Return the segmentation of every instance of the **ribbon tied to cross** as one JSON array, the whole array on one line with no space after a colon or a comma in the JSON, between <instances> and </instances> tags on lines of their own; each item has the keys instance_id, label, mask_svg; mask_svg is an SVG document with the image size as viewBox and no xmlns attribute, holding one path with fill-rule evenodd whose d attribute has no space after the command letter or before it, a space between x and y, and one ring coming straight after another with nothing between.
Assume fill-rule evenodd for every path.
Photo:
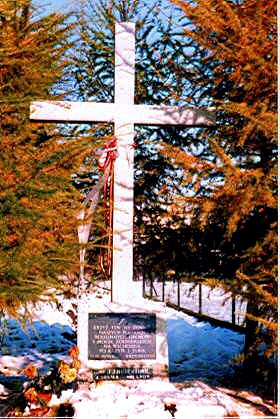
<instances>
[{"instance_id":1,"label":"ribbon tied to cross","mask_svg":"<svg viewBox=\"0 0 280 419\"><path fill-rule=\"evenodd\" d=\"M98 168L103 173L100 179L87 195L82 204L82 207L77 217L79 221L78 228L78 236L81 247L80 252L80 286L85 286L85 265L86 245L88 244L90 237L90 232L93 220L93 214L98 203L102 188L103 190L103 203L102 203L104 211L104 232L106 236L106 244L103 244L99 257L99 264L106 278L109 278L111 274L112 264L112 233L113 211L113 195L114 173L114 163L117 157L117 141L114 136L105 146L105 147L98 162Z\"/></svg>"}]
</instances>

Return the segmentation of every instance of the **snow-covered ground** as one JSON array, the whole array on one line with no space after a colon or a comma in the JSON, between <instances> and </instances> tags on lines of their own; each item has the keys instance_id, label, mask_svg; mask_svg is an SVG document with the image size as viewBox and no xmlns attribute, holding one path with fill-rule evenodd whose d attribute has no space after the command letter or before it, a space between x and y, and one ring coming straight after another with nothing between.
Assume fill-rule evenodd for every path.
<instances>
[{"instance_id":1,"label":"snow-covered ground","mask_svg":"<svg viewBox=\"0 0 280 419\"><path fill-rule=\"evenodd\" d=\"M158 380L93 383L90 388L81 386L76 392L69 391L63 392L61 401L67 400L74 405L77 419L93 418L98 419L128 419L141 418L145 419L172 418L172 414L167 408L170 403L176 405L175 419L182 419L240 417L248 419L252 417L266 417L276 411L271 404L264 402L260 397L248 392L236 392L219 386L220 379L227 377L229 380L234 371L230 363L233 357L242 351L244 337L236 332L212 326L187 315L164 307L167 324L167 332L169 356L169 381ZM55 305L45 304L33 314L34 320L31 325L27 325L25 331L16 320L7 319L4 323L1 349L0 370L0 397L4 397L8 392L9 382L14 376L20 376L23 368L30 364L36 365L43 371L59 359L68 359L67 350L76 343L70 319L65 313L69 308L69 302L64 302L64 310L59 312ZM147 309L151 303L147 300Z\"/></svg>"}]
</instances>

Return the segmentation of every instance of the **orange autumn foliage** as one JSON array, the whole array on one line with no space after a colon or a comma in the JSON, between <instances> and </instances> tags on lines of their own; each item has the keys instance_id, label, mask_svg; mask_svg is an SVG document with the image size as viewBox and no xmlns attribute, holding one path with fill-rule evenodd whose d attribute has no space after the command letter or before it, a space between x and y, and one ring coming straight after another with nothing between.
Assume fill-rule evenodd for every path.
<instances>
[{"instance_id":1,"label":"orange autumn foliage","mask_svg":"<svg viewBox=\"0 0 280 419\"><path fill-rule=\"evenodd\" d=\"M30 409L30 413L32 416L33 417L44 417L50 410L50 408L48 407L39 407L41 408L36 408Z\"/></svg>"},{"instance_id":2,"label":"orange autumn foliage","mask_svg":"<svg viewBox=\"0 0 280 419\"><path fill-rule=\"evenodd\" d=\"M39 401L39 399L37 391L34 387L31 387L25 391L24 394L25 399L30 403L35 404L37 404Z\"/></svg>"},{"instance_id":3,"label":"orange autumn foliage","mask_svg":"<svg viewBox=\"0 0 280 419\"><path fill-rule=\"evenodd\" d=\"M79 355L79 348L76 346L74 346L70 348L68 352L69 356L74 360L77 360Z\"/></svg>"},{"instance_id":4,"label":"orange autumn foliage","mask_svg":"<svg viewBox=\"0 0 280 419\"><path fill-rule=\"evenodd\" d=\"M69 59L67 55L72 44L70 40L73 24L68 21L69 15L57 12L42 17L30 0L19 0L15 2L4 0L0 1L0 53L1 57L0 80L0 280L0 307L15 316L17 308L30 302L34 303L51 288L70 287L65 279L70 273L73 278L79 269L76 214L81 200L80 193L73 187L71 175L79 170L88 151L88 143L74 138L69 140L64 139L59 131L52 125L33 124L29 122L29 105L32 100L52 98L55 84L60 91L59 85L65 83Z\"/></svg>"},{"instance_id":5,"label":"orange autumn foliage","mask_svg":"<svg viewBox=\"0 0 280 419\"><path fill-rule=\"evenodd\" d=\"M206 233L218 231L214 240L215 248L210 250L220 255L219 268L208 267L204 277L211 276L212 285L228 287L234 293L241 296L247 302L245 357L253 359L250 372L258 372L268 381L275 366L277 317L277 131L277 17L275 0L249 0L240 2L220 0L200 0L193 2L178 0L171 0L181 8L186 17L184 31L186 38L192 40L196 46L192 58L195 62L195 54L200 53L200 62L193 74L193 80L198 86L197 95L202 103L210 103L217 111L217 126L210 131L200 132L199 139L204 145L204 150L196 150L196 156L183 149L174 150L169 144L164 147L163 153L185 173L184 182L190 192L187 197L177 196L178 206L187 206L192 213L192 223ZM262 351L262 344L264 348L268 371L263 367L254 367Z\"/></svg>"},{"instance_id":6,"label":"orange autumn foliage","mask_svg":"<svg viewBox=\"0 0 280 419\"><path fill-rule=\"evenodd\" d=\"M28 365L27 368L26 366L22 372L27 378L32 379L38 376L38 371L36 366L32 365Z\"/></svg>"}]
</instances>

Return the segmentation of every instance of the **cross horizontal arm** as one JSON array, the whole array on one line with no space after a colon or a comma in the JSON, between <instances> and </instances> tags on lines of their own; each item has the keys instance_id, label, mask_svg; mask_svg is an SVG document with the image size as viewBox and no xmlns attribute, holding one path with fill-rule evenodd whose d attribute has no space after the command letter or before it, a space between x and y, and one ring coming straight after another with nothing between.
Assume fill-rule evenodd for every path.
<instances>
[{"instance_id":1,"label":"cross horizontal arm","mask_svg":"<svg viewBox=\"0 0 280 419\"><path fill-rule=\"evenodd\" d=\"M31 121L58 122L70 123L83 122L114 122L114 114L115 108L114 104L108 103L80 102L56 101L37 101L31 103L30 110L30 117Z\"/></svg>"},{"instance_id":2,"label":"cross horizontal arm","mask_svg":"<svg viewBox=\"0 0 280 419\"><path fill-rule=\"evenodd\" d=\"M134 105L134 109L133 120L134 124L141 125L171 125L194 126L198 126L213 125L215 122L215 117L214 113L210 110L204 110L197 108L184 108L177 106L155 105Z\"/></svg>"},{"instance_id":3,"label":"cross horizontal arm","mask_svg":"<svg viewBox=\"0 0 280 419\"><path fill-rule=\"evenodd\" d=\"M37 101L31 103L31 120L38 121L77 123L75 122L105 122L110 123L120 120L124 123L142 125L171 125L194 126L207 126L215 124L215 114L210 110L204 110L197 108L192 108L186 109L176 106L152 105L119 104L109 103L81 102L52 101Z\"/></svg>"}]
</instances>

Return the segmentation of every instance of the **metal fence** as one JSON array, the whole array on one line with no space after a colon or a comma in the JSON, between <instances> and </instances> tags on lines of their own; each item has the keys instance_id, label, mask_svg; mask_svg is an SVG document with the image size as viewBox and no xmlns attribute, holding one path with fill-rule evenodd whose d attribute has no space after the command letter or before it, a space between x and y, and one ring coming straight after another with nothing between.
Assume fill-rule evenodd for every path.
<instances>
[{"instance_id":1,"label":"metal fence","mask_svg":"<svg viewBox=\"0 0 280 419\"><path fill-rule=\"evenodd\" d=\"M164 302L171 307L211 323L218 326L225 327L244 333L245 327L246 302L239 296L234 296L228 293L226 294L222 288L211 288L203 284L183 281L179 279L173 280L159 280L150 277L143 279L143 296L158 301Z\"/></svg>"}]
</instances>

